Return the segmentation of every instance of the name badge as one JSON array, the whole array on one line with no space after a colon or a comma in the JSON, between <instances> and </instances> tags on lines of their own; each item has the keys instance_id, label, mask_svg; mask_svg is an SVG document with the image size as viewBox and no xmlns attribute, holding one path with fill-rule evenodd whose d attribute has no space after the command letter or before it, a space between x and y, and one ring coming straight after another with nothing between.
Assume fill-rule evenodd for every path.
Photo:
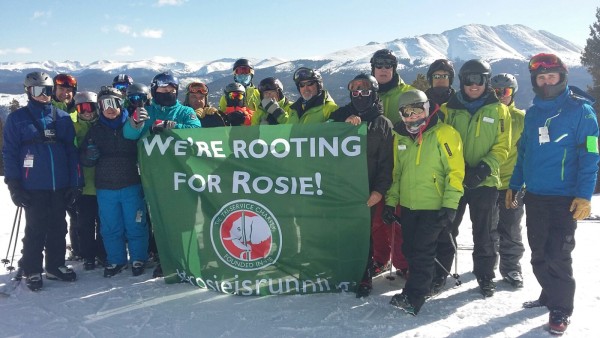
<instances>
[{"instance_id":1,"label":"name badge","mask_svg":"<svg viewBox=\"0 0 600 338\"><path fill-rule=\"evenodd\" d=\"M53 129L48 129L44 130L44 133L47 138L51 138L55 137L56 133L55 135L55 130Z\"/></svg>"},{"instance_id":2,"label":"name badge","mask_svg":"<svg viewBox=\"0 0 600 338\"><path fill-rule=\"evenodd\" d=\"M542 144L549 142L550 142L549 132L547 127L545 126L539 128L539 143Z\"/></svg>"},{"instance_id":3,"label":"name badge","mask_svg":"<svg viewBox=\"0 0 600 338\"><path fill-rule=\"evenodd\" d=\"M490 123L494 123L495 120L493 118L487 117L483 117L483 122Z\"/></svg>"},{"instance_id":4,"label":"name badge","mask_svg":"<svg viewBox=\"0 0 600 338\"><path fill-rule=\"evenodd\" d=\"M34 155L30 154L26 154L25 157L23 165L24 168L32 168L34 163Z\"/></svg>"},{"instance_id":5,"label":"name badge","mask_svg":"<svg viewBox=\"0 0 600 338\"><path fill-rule=\"evenodd\" d=\"M398 145L398 150L403 151L407 149L406 145Z\"/></svg>"}]
</instances>

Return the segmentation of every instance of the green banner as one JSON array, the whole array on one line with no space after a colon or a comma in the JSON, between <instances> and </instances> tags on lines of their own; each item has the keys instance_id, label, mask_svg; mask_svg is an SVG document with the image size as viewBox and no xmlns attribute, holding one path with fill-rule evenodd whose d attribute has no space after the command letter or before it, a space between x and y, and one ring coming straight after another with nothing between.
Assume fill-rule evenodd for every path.
<instances>
[{"instance_id":1,"label":"green banner","mask_svg":"<svg viewBox=\"0 0 600 338\"><path fill-rule=\"evenodd\" d=\"M363 274L368 254L370 230L370 211L366 204L369 195L366 160L366 124L357 127L344 123L326 123L310 125L289 125L168 130L158 135L150 135L139 142L139 158L143 185L166 283L187 282L200 287L231 294L247 295L296 294L345 291L352 291Z\"/></svg>"}]
</instances>

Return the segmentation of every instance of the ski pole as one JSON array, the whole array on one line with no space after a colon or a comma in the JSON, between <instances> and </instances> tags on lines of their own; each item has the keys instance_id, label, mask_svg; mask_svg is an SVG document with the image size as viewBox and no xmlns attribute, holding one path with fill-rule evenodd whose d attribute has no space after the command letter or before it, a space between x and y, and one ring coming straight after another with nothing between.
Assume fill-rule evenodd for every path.
<instances>
[{"instance_id":1,"label":"ski pole","mask_svg":"<svg viewBox=\"0 0 600 338\"><path fill-rule=\"evenodd\" d=\"M1 262L5 265L9 264L11 265L7 267L7 270L10 271L14 270L14 267L12 266L12 262L14 258L14 253L15 249L13 249L13 252L12 257L10 261L8 259L10 253L10 249L13 244L13 237L14 239L14 247L16 247L16 244L18 240L18 235L19 229L17 225L17 220L19 221L19 225L20 225L20 221L21 207L17 207L14 219L8 246L7 249L6 258L1 260L3 261ZM16 237L15 234L15 228L16 230Z\"/></svg>"},{"instance_id":2,"label":"ski pole","mask_svg":"<svg viewBox=\"0 0 600 338\"><path fill-rule=\"evenodd\" d=\"M456 286L460 286L462 283L459 278L458 274L453 274L445 268L437 258L434 258L435 262L442 268L445 273L455 279L456 282L455 283Z\"/></svg>"},{"instance_id":3,"label":"ski pole","mask_svg":"<svg viewBox=\"0 0 600 338\"><path fill-rule=\"evenodd\" d=\"M455 272L453 275L451 275L456 281L456 285L458 286L462 284L462 283L459 278L461 278L460 277L457 271L458 259L458 253L457 246L455 242L451 232L448 232L449 238L450 236L450 241L454 249L455 256L454 258L455 262L454 266ZM448 271L447 272L450 274Z\"/></svg>"}]
</instances>

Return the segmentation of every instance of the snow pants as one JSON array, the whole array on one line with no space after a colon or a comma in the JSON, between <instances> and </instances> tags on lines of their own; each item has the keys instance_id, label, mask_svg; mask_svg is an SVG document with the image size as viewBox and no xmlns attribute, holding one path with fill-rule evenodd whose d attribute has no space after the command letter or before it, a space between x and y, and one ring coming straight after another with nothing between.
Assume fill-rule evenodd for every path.
<instances>
[{"instance_id":1,"label":"snow pants","mask_svg":"<svg viewBox=\"0 0 600 338\"><path fill-rule=\"evenodd\" d=\"M502 277L507 276L509 272L514 271L522 272L520 261L525 250L522 240L522 233L521 221L524 214L524 209L522 201L519 201L519 206L515 209L505 209L505 200L506 190L499 190L497 202L498 224L497 228L499 237L499 270Z\"/></svg>"},{"instance_id":2,"label":"snow pants","mask_svg":"<svg viewBox=\"0 0 600 338\"><path fill-rule=\"evenodd\" d=\"M381 201L374 206L374 213L372 216L371 231L373 250L373 259L376 264L384 265L389 261L391 251L392 253L392 264L397 269L408 269L408 263L402 252L403 235L401 226L396 223L392 225L388 225L383 222L381 215L385 202L383 198ZM397 214L400 209L401 208L397 208Z\"/></svg>"},{"instance_id":3,"label":"snow pants","mask_svg":"<svg viewBox=\"0 0 600 338\"><path fill-rule=\"evenodd\" d=\"M82 258L89 260L93 260L97 257L105 261L106 254L100 232L100 219L98 213L98 205L96 195L81 195L77 204L77 217L79 230L80 246L80 251Z\"/></svg>"},{"instance_id":4,"label":"snow pants","mask_svg":"<svg viewBox=\"0 0 600 338\"><path fill-rule=\"evenodd\" d=\"M98 202L102 236L107 255L107 262L110 264L127 264L127 247L129 250L130 261L140 261L145 262L148 258L148 231L146 221L146 205L143 195L142 186L140 184L114 190L97 189L97 196Z\"/></svg>"},{"instance_id":5,"label":"snow pants","mask_svg":"<svg viewBox=\"0 0 600 338\"><path fill-rule=\"evenodd\" d=\"M65 265L67 223L65 219L66 208L65 197L65 189L56 191L44 190L32 190L28 191L31 197L31 201L30 206L24 208L26 222L25 227L25 232L23 240L22 256L18 264L23 270L25 276L43 272L42 262L44 257L43 252L45 249L45 265L47 269L54 269Z\"/></svg>"},{"instance_id":6,"label":"snow pants","mask_svg":"<svg viewBox=\"0 0 600 338\"><path fill-rule=\"evenodd\" d=\"M574 297L576 284L573 276L572 259L571 253L575 247L575 233L577 222L569 210L573 197L559 196L547 196L537 195L527 192L524 198L524 202L527 208L526 223L528 240L531 251L531 262L534 274L542 289L539 299L550 310L562 310L571 316L574 306Z\"/></svg>"}]
</instances>

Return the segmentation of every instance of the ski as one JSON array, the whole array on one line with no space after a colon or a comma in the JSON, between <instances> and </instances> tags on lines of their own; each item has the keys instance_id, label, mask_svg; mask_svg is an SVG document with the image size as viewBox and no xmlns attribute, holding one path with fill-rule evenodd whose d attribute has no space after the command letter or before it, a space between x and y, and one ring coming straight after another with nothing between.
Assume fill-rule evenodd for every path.
<instances>
[{"instance_id":1,"label":"ski","mask_svg":"<svg viewBox=\"0 0 600 338\"><path fill-rule=\"evenodd\" d=\"M22 279L21 278L13 277L4 284L0 286L0 297L10 297L11 295L16 289L19 286Z\"/></svg>"}]
</instances>

